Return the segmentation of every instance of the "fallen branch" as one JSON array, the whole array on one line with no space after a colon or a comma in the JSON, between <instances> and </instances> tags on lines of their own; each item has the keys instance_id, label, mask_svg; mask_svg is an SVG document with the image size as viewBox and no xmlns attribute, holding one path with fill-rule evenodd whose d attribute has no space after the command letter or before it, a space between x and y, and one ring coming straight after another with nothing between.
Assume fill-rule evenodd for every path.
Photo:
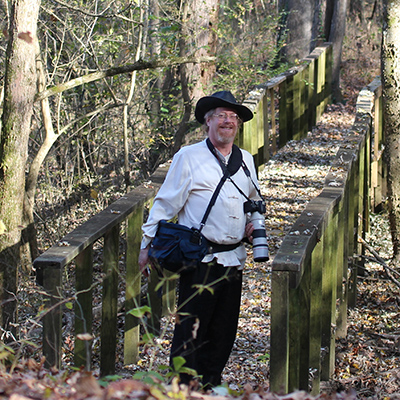
<instances>
[{"instance_id":1,"label":"fallen branch","mask_svg":"<svg viewBox=\"0 0 400 400\"><path fill-rule=\"evenodd\" d=\"M400 273L388 266L384 259L380 257L378 253L362 238L358 236L358 242L360 242L374 257L376 262L384 267L385 272L387 277L398 287L400 288L400 282L392 275L399 275L400 277Z\"/></svg>"}]
</instances>

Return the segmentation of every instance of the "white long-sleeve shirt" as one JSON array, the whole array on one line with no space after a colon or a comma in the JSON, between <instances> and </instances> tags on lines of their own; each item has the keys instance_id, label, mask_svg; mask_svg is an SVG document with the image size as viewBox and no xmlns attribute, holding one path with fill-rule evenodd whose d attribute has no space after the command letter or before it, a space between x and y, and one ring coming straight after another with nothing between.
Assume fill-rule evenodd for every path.
<instances>
[{"instance_id":1,"label":"white long-sleeve shirt","mask_svg":"<svg viewBox=\"0 0 400 400\"><path fill-rule=\"evenodd\" d=\"M160 219L169 220L178 214L178 223L190 227L198 228L211 198L223 174L221 167L216 157L212 154L205 141L185 147L175 154L164 182L155 198L147 221L142 228L144 234L141 247L145 248L155 236ZM202 232L207 239L218 244L232 244L240 242L244 237L247 217L243 210L243 204L247 200L238 190L229 179L223 185L215 203L212 208ZM210 262L215 256L219 263L225 266L236 266L243 269L246 258L245 246L241 245L234 250L206 255L202 262ZM237 173L232 176L232 181L251 199L260 199L252 182L240 167ZM254 183L258 184L253 159L249 152L242 150L243 159L249 170Z\"/></svg>"}]
</instances>

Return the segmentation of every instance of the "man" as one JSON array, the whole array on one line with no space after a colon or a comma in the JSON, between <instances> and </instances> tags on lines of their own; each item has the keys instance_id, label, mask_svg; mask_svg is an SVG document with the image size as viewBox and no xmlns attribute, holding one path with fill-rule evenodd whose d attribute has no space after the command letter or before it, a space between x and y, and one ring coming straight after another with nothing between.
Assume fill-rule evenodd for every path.
<instances>
[{"instance_id":1,"label":"man","mask_svg":"<svg viewBox=\"0 0 400 400\"><path fill-rule=\"evenodd\" d=\"M174 157L166 178L156 197L147 222L143 226L144 235L139 256L139 265L142 272L147 275L148 251L152 239L156 234L158 223L161 219L168 220L178 215L178 223L190 227L198 227L212 195L222 176L230 157L240 158L237 172L224 183L202 231L207 239L222 246L215 253L206 255L199 267L180 275L178 308L171 351L171 364L174 357L181 356L186 360L185 366L196 370L206 388L221 384L221 374L230 354L235 339L240 308L242 273L246 258L246 251L241 239L247 236L251 242L254 228L248 221L243 204L249 199L258 200L257 179L252 156L246 151L238 149L233 143L241 123L249 120L254 116L247 107L240 105L229 91L222 91L200 99L196 105L195 116L198 121L203 124L208 136L208 140L182 148ZM181 383L189 383L191 377L181 373ZM242 168L241 157L248 169Z\"/></svg>"}]
</instances>

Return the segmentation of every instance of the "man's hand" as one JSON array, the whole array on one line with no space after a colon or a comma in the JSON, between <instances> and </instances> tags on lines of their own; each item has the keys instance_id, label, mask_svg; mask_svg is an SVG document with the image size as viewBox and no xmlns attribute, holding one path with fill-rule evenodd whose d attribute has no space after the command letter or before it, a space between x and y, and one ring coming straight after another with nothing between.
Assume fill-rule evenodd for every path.
<instances>
[{"instance_id":1,"label":"man's hand","mask_svg":"<svg viewBox=\"0 0 400 400\"><path fill-rule=\"evenodd\" d=\"M150 245L149 245L145 248L140 250L139 256L138 260L139 268L141 272L144 276L148 277L150 273L149 274L150 271L148 267L149 262L149 258L148 254Z\"/></svg>"},{"instance_id":2,"label":"man's hand","mask_svg":"<svg viewBox=\"0 0 400 400\"><path fill-rule=\"evenodd\" d=\"M245 234L250 242L251 243L253 242L253 238L252 234L254 230L254 227L252 223L251 222L247 224L245 228Z\"/></svg>"}]
</instances>

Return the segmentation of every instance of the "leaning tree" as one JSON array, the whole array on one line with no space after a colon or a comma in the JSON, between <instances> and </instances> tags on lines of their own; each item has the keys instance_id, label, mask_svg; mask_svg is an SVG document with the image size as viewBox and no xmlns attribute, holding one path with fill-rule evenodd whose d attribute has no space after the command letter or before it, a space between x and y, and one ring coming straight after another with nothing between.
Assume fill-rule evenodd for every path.
<instances>
[{"instance_id":1,"label":"leaning tree","mask_svg":"<svg viewBox=\"0 0 400 400\"><path fill-rule=\"evenodd\" d=\"M398 38L400 37L400 3L387 0L384 3L384 20L382 44L382 57L383 101L384 129L386 137L385 156L388 174L388 198L389 220L393 244L393 264L397 265L400 260L400 89L400 43Z\"/></svg>"}]
</instances>

